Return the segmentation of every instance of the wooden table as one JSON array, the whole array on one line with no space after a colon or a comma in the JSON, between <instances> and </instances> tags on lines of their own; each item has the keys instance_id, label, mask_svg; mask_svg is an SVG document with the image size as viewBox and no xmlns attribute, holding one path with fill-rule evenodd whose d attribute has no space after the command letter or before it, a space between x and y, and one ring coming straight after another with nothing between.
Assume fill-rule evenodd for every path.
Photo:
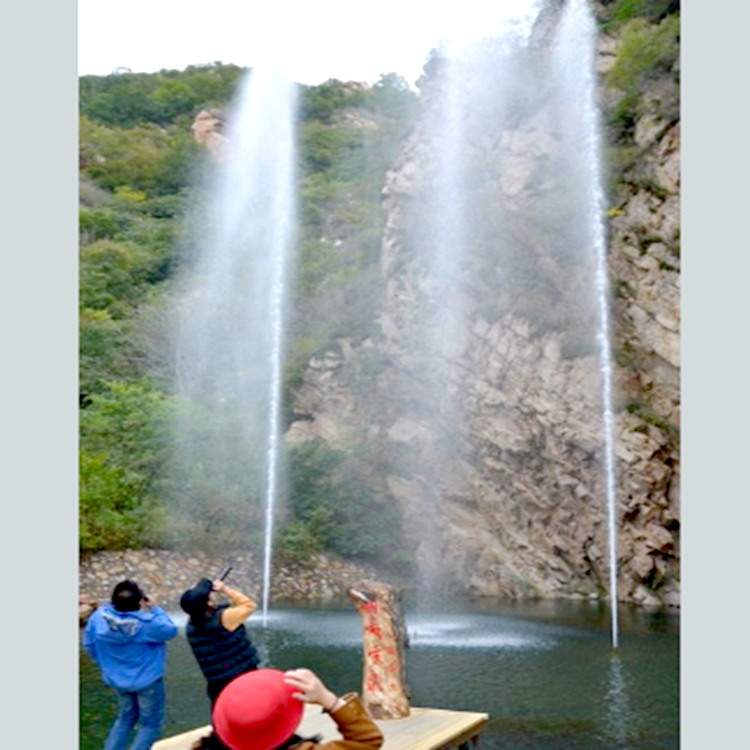
<instances>
[{"instance_id":1,"label":"wooden table","mask_svg":"<svg viewBox=\"0 0 750 750\"><path fill-rule=\"evenodd\" d=\"M488 714L462 711L411 707L410 716L402 719L380 720L375 721L386 738L381 750L454 750L464 745L475 746L489 718ZM335 722L317 706L307 704L303 719L296 733L303 737L319 734L323 736L323 742L341 738ZM189 750L193 742L210 732L210 726L205 726L155 742L152 750Z\"/></svg>"}]
</instances>

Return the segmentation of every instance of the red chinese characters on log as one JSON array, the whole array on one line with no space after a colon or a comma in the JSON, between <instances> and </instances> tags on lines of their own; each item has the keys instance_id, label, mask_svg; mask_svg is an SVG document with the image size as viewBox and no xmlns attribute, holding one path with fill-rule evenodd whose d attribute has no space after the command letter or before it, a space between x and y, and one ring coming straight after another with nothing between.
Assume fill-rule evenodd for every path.
<instances>
[{"instance_id":1,"label":"red chinese characters on log","mask_svg":"<svg viewBox=\"0 0 750 750\"><path fill-rule=\"evenodd\" d=\"M363 682L362 699L365 706L375 719L401 718L408 716L410 711L409 694L406 686L404 650L407 645L406 631L400 606L401 590L380 582L364 581L348 592L362 619L364 640L363 647Z\"/></svg>"}]
</instances>

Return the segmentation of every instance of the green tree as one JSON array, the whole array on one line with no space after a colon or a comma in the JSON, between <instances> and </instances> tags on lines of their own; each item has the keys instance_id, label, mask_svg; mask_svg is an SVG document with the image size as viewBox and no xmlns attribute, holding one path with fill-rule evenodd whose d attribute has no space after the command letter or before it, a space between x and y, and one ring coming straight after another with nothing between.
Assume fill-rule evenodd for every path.
<instances>
[{"instance_id":1,"label":"green tree","mask_svg":"<svg viewBox=\"0 0 750 750\"><path fill-rule=\"evenodd\" d=\"M162 524L157 478L167 457L167 430L171 416L170 401L161 394L148 388L145 383L122 383L112 382L105 393L92 394L89 405L81 411L80 426L81 430L80 503L80 542L82 549L118 548L139 546L158 536Z\"/></svg>"},{"instance_id":2,"label":"green tree","mask_svg":"<svg viewBox=\"0 0 750 750\"><path fill-rule=\"evenodd\" d=\"M214 492L218 462L196 461L184 471L174 471L167 445L167 422L160 415L173 406L162 328L167 294L177 265L190 262L193 245L184 220L185 210L199 190L193 180L205 157L190 134L190 121L201 108L229 105L243 69L217 63L156 73L81 77L80 82L80 141L81 193L80 234L81 546L88 549L201 538L226 545L249 539L258 524L258 482L255 478L227 486L218 499ZM370 333L379 292L377 269L383 218L378 199L385 175L413 114L414 95L399 77L389 73L373 88L331 80L317 87L300 87L301 110L299 122L301 217L299 283L293 305L296 310L285 383L290 384L312 354L339 336ZM304 555L323 548L366 560L378 554L373 543L392 512L359 483L348 455L322 452L293 468L295 507L284 533ZM213 455L231 432L226 425L211 427L203 415L193 414L204 425L202 458ZM191 487L192 517L178 515L170 503L186 482ZM357 530L373 522L370 531L358 541ZM366 509L364 518L356 520L358 506ZM241 464L242 454L229 459Z\"/></svg>"},{"instance_id":3,"label":"green tree","mask_svg":"<svg viewBox=\"0 0 750 750\"><path fill-rule=\"evenodd\" d=\"M345 452L330 449L320 442L309 442L293 448L290 456L289 495L291 512L280 534L281 545L284 555L295 561L302 561L314 552L326 550L346 558L371 562L389 562L399 543L401 524L400 513L394 506L376 496L357 475L356 465Z\"/></svg>"},{"instance_id":4,"label":"green tree","mask_svg":"<svg viewBox=\"0 0 750 750\"><path fill-rule=\"evenodd\" d=\"M82 76L79 82L80 111L87 118L109 126L130 128L147 123L167 125L182 117L192 118L201 108L225 104L232 96L242 72L242 67L217 63L205 66L190 66L183 71L165 70L152 74L126 72L104 76Z\"/></svg>"}]
</instances>

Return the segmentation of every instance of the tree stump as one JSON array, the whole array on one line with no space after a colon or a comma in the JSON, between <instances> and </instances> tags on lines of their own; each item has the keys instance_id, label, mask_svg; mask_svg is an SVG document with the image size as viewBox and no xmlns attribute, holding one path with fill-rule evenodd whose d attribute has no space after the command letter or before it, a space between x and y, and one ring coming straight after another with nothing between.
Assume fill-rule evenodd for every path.
<instances>
[{"instance_id":1,"label":"tree stump","mask_svg":"<svg viewBox=\"0 0 750 750\"><path fill-rule=\"evenodd\" d=\"M409 692L406 685L404 651L408 644L406 630L401 610L401 590L384 583L372 581L364 581L348 591L348 596L352 600L362 619L364 632L363 645L363 674L362 703L374 719L404 718L410 714Z\"/></svg>"}]
</instances>

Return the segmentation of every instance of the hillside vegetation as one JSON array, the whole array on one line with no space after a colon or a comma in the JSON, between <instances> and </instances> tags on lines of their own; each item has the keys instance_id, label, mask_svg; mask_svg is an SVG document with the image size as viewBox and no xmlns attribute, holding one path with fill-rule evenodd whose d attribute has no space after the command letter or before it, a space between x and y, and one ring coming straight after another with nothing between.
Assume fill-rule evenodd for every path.
<instances>
[{"instance_id":1,"label":"hillside vegetation","mask_svg":"<svg viewBox=\"0 0 750 750\"><path fill-rule=\"evenodd\" d=\"M189 230L190 212L205 199L202 176L208 156L193 140L190 127L197 112L209 108L227 110L244 71L236 66L218 64L150 74L121 73L80 78L80 544L82 551L158 545L170 536L171 517L162 499L169 494L170 433L175 399L160 336L169 293L182 264L192 251ZM378 300L377 265L383 218L379 206L379 191L416 108L416 96L400 77L390 74L371 87L332 80L315 87L300 86L298 130L301 222L298 280L285 382L293 384L310 356L339 335L367 336ZM397 529L398 522L377 498L363 497L352 482L345 455L319 449L293 455L290 480L292 512L280 536L289 555L299 557L324 548L353 558L376 559L392 540L359 531L353 515L357 507L366 527Z\"/></svg>"},{"instance_id":2,"label":"hillside vegetation","mask_svg":"<svg viewBox=\"0 0 750 750\"><path fill-rule=\"evenodd\" d=\"M235 65L215 64L149 74L124 73L80 78L80 544L82 551L160 545L175 532L164 498L170 494L171 430L175 401L163 334L170 293L181 268L193 251L189 228L194 209L205 201L203 176L209 155L193 141L190 126L201 109L228 109L244 71ZM384 219L379 194L417 112L417 95L396 75L388 74L372 87L332 80L318 86L300 86L297 129L300 209L299 264L284 382L284 408L288 414L290 388L298 383L311 356L344 335L355 342L372 335L382 291L379 264ZM603 0L595 6L600 28L617 39L617 58L602 80L611 196L629 187L657 191L652 179L637 168L642 151L635 139L635 123L646 112L667 125L679 119L679 0ZM395 562L399 523L395 509L357 482L356 456L314 445L292 451L289 482L289 515L279 529L280 550L289 557L302 558L321 549L368 561ZM222 527L216 538L229 545L248 530L233 520Z\"/></svg>"}]
</instances>

